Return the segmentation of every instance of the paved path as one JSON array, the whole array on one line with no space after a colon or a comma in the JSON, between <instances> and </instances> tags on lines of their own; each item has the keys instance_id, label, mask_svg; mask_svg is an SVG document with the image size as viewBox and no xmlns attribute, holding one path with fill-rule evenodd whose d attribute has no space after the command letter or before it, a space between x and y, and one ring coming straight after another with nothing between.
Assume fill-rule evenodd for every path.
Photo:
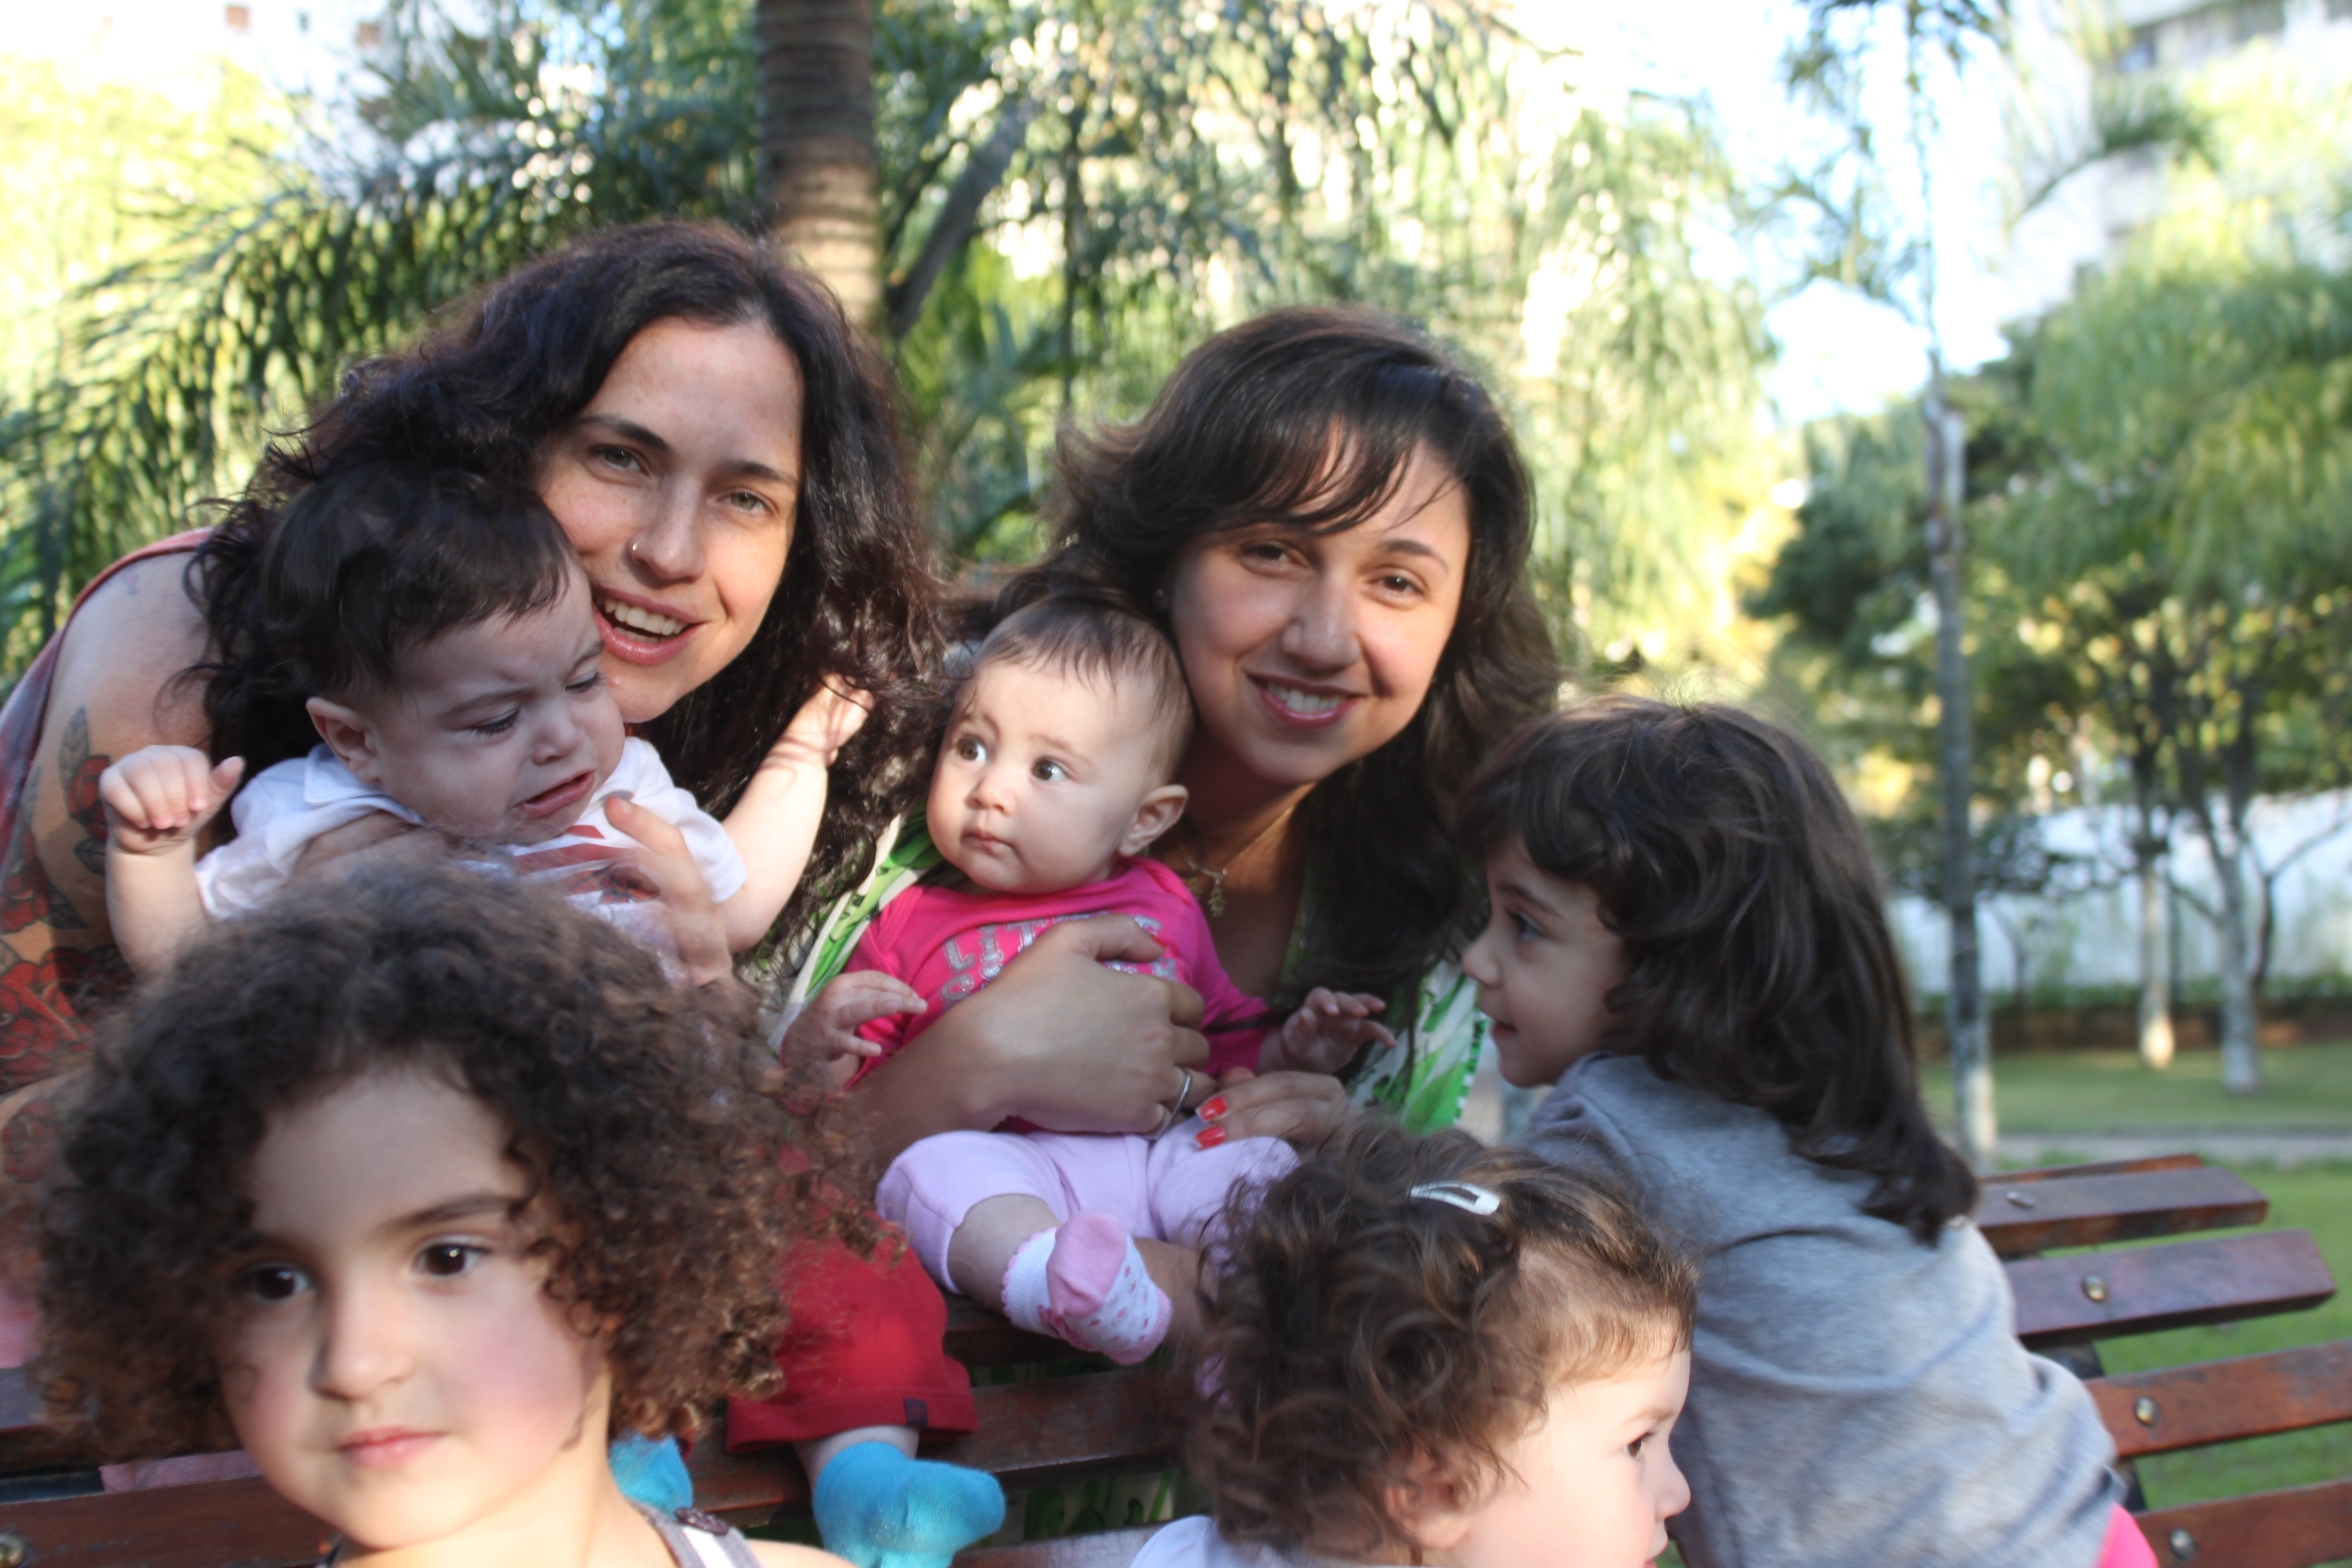
<instances>
[{"instance_id":1,"label":"paved path","mask_svg":"<svg viewBox=\"0 0 2352 1568\"><path fill-rule=\"evenodd\" d=\"M2076 1160L2125 1159L2188 1151L2224 1161L2269 1161L2283 1168L2316 1162L2352 1162L2352 1128L2173 1127L2153 1126L2089 1132L2004 1134L1998 1144L2000 1159L2012 1165L2040 1165ZM1488 1142L1501 1142L1513 1117L1512 1099L1529 1106L1539 1095L1515 1094L1502 1084L1489 1058L1473 1081L1460 1124Z\"/></svg>"},{"instance_id":2,"label":"paved path","mask_svg":"<svg viewBox=\"0 0 2352 1568\"><path fill-rule=\"evenodd\" d=\"M2002 1160L2031 1165L2058 1163L2063 1156L2091 1160L2126 1159L2186 1151L2225 1161L2269 1161L2283 1168L2315 1162L2352 1162L2352 1129L2147 1127L2092 1133L2003 1133L1997 1145Z\"/></svg>"}]
</instances>

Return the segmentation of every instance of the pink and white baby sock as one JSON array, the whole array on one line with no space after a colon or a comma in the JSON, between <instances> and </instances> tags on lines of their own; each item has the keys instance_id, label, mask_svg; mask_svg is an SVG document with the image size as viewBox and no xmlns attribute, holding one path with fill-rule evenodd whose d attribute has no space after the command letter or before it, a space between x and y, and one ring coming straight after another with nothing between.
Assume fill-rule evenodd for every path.
<instances>
[{"instance_id":1,"label":"pink and white baby sock","mask_svg":"<svg viewBox=\"0 0 2352 1568\"><path fill-rule=\"evenodd\" d=\"M1078 1347L1103 1354L1124 1366L1145 1360L1164 1340L1172 1317L1172 1302L1152 1280L1132 1239L1116 1220L1101 1212L1081 1211L1058 1228L1041 1231L1020 1246L1006 1268L1002 1289L1005 1314L1013 1323L1032 1332L1053 1334Z\"/></svg>"}]
</instances>

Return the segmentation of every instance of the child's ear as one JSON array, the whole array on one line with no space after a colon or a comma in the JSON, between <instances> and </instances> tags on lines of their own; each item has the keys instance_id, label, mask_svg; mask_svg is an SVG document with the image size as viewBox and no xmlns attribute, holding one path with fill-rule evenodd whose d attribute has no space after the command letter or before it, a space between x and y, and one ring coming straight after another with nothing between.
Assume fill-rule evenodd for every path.
<instances>
[{"instance_id":1,"label":"child's ear","mask_svg":"<svg viewBox=\"0 0 2352 1568\"><path fill-rule=\"evenodd\" d=\"M1416 1455L1408 1466L1404 1480L1385 1489L1384 1500L1395 1535L1414 1549L1416 1563L1426 1556L1442 1560L1464 1541L1471 1527L1472 1514L1456 1484L1426 1455Z\"/></svg>"},{"instance_id":2,"label":"child's ear","mask_svg":"<svg viewBox=\"0 0 2352 1568\"><path fill-rule=\"evenodd\" d=\"M1184 786L1171 784L1154 789L1144 796L1131 826L1120 842L1119 851L1122 856L1137 856L1173 827L1183 814L1189 794Z\"/></svg>"},{"instance_id":3,"label":"child's ear","mask_svg":"<svg viewBox=\"0 0 2352 1568\"><path fill-rule=\"evenodd\" d=\"M380 783L379 755L371 725L358 710L322 697L314 697L307 700L306 708L321 739L362 783L374 786Z\"/></svg>"}]
</instances>

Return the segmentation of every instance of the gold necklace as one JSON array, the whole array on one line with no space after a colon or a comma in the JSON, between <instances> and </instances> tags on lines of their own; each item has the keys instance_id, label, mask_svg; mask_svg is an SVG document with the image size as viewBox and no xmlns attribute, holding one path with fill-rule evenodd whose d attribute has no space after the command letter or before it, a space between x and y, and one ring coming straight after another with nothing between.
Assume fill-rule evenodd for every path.
<instances>
[{"instance_id":1,"label":"gold necklace","mask_svg":"<svg viewBox=\"0 0 2352 1568\"><path fill-rule=\"evenodd\" d=\"M1238 850L1228 856L1223 866L1213 868L1205 864L1188 849L1184 852L1188 865L1184 879L1211 919L1222 918L1226 910L1224 883L1232 867L1286 823L1298 806L1295 800ZM1191 830L1195 839L1206 843L1196 826Z\"/></svg>"}]
</instances>

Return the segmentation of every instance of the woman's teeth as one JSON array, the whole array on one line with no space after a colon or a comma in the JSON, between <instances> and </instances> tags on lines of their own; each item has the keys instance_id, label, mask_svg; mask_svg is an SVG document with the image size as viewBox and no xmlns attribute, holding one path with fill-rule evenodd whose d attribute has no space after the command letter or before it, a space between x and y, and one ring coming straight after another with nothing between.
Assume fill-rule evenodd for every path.
<instances>
[{"instance_id":1,"label":"woman's teeth","mask_svg":"<svg viewBox=\"0 0 2352 1568\"><path fill-rule=\"evenodd\" d=\"M599 595L596 601L597 607L606 617L620 626L658 638L670 638L687 630L687 624L659 613Z\"/></svg>"},{"instance_id":2,"label":"woman's teeth","mask_svg":"<svg viewBox=\"0 0 2352 1568\"><path fill-rule=\"evenodd\" d=\"M1341 694L1312 692L1268 681L1266 688L1276 701L1286 708L1303 716L1315 716L1335 711L1345 699Z\"/></svg>"}]
</instances>

